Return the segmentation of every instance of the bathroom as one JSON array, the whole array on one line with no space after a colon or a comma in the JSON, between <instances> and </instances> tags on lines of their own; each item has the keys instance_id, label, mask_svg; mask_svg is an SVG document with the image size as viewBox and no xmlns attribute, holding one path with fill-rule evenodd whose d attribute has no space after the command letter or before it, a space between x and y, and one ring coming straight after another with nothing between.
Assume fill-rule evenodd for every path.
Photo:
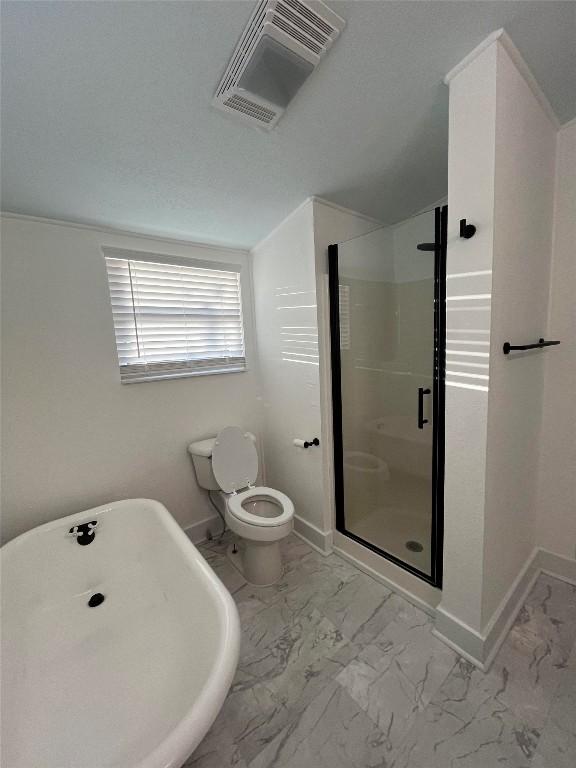
<instances>
[{"instance_id":1,"label":"bathroom","mask_svg":"<svg viewBox=\"0 0 576 768\"><path fill-rule=\"evenodd\" d=\"M576 765L576 353L574 334L576 170L576 2L301 0L49 2L1 0L2 481L1 490L2 767L8 768L519 768L563 768Z\"/></svg>"}]
</instances>

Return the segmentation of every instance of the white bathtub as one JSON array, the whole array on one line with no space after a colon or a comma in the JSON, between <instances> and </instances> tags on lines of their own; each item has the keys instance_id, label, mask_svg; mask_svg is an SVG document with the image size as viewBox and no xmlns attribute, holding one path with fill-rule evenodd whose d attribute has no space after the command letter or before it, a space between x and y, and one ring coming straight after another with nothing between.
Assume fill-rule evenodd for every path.
<instances>
[{"instance_id":1,"label":"white bathtub","mask_svg":"<svg viewBox=\"0 0 576 768\"><path fill-rule=\"evenodd\" d=\"M165 508L156 501L127 499L57 520L20 535L2 548L2 767L7 768L179 768L201 740L220 710L237 666L240 632L237 610L230 595ZM96 539L86 547L66 534L72 526L97 519ZM99 607L88 607L88 599L96 592L106 597Z\"/></svg>"}]
</instances>

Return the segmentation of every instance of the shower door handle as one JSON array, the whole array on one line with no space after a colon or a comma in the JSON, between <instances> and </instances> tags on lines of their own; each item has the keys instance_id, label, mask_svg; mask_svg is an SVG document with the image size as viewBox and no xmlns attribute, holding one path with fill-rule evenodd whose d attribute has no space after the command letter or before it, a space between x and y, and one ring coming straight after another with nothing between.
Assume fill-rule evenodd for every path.
<instances>
[{"instance_id":1,"label":"shower door handle","mask_svg":"<svg viewBox=\"0 0 576 768\"><path fill-rule=\"evenodd\" d=\"M418 428L423 430L424 424L428 423L428 419L424 419L424 395L430 395L432 391L428 388L418 388Z\"/></svg>"}]
</instances>

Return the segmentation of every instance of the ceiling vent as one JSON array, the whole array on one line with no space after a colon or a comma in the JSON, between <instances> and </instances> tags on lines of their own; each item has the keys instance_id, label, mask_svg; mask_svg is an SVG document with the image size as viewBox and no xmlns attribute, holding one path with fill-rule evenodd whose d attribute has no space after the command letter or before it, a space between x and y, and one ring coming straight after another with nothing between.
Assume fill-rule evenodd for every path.
<instances>
[{"instance_id":1,"label":"ceiling vent","mask_svg":"<svg viewBox=\"0 0 576 768\"><path fill-rule=\"evenodd\" d=\"M273 128L296 93L330 48L344 27L345 21L319 0L260 0L257 5L227 67L213 100L213 106L238 116L251 124L268 130Z\"/></svg>"}]
</instances>

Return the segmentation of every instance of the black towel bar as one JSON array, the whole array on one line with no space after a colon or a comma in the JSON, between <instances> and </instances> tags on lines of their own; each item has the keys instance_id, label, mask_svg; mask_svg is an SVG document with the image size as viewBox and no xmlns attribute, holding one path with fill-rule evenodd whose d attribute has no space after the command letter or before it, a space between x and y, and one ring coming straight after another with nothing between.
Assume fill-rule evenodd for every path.
<instances>
[{"instance_id":1,"label":"black towel bar","mask_svg":"<svg viewBox=\"0 0 576 768\"><path fill-rule=\"evenodd\" d=\"M560 341L547 341L541 337L537 343L522 345L512 345L508 342L505 342L503 346L503 351L505 355L508 355L511 351L537 349L541 348L560 344Z\"/></svg>"}]
</instances>

